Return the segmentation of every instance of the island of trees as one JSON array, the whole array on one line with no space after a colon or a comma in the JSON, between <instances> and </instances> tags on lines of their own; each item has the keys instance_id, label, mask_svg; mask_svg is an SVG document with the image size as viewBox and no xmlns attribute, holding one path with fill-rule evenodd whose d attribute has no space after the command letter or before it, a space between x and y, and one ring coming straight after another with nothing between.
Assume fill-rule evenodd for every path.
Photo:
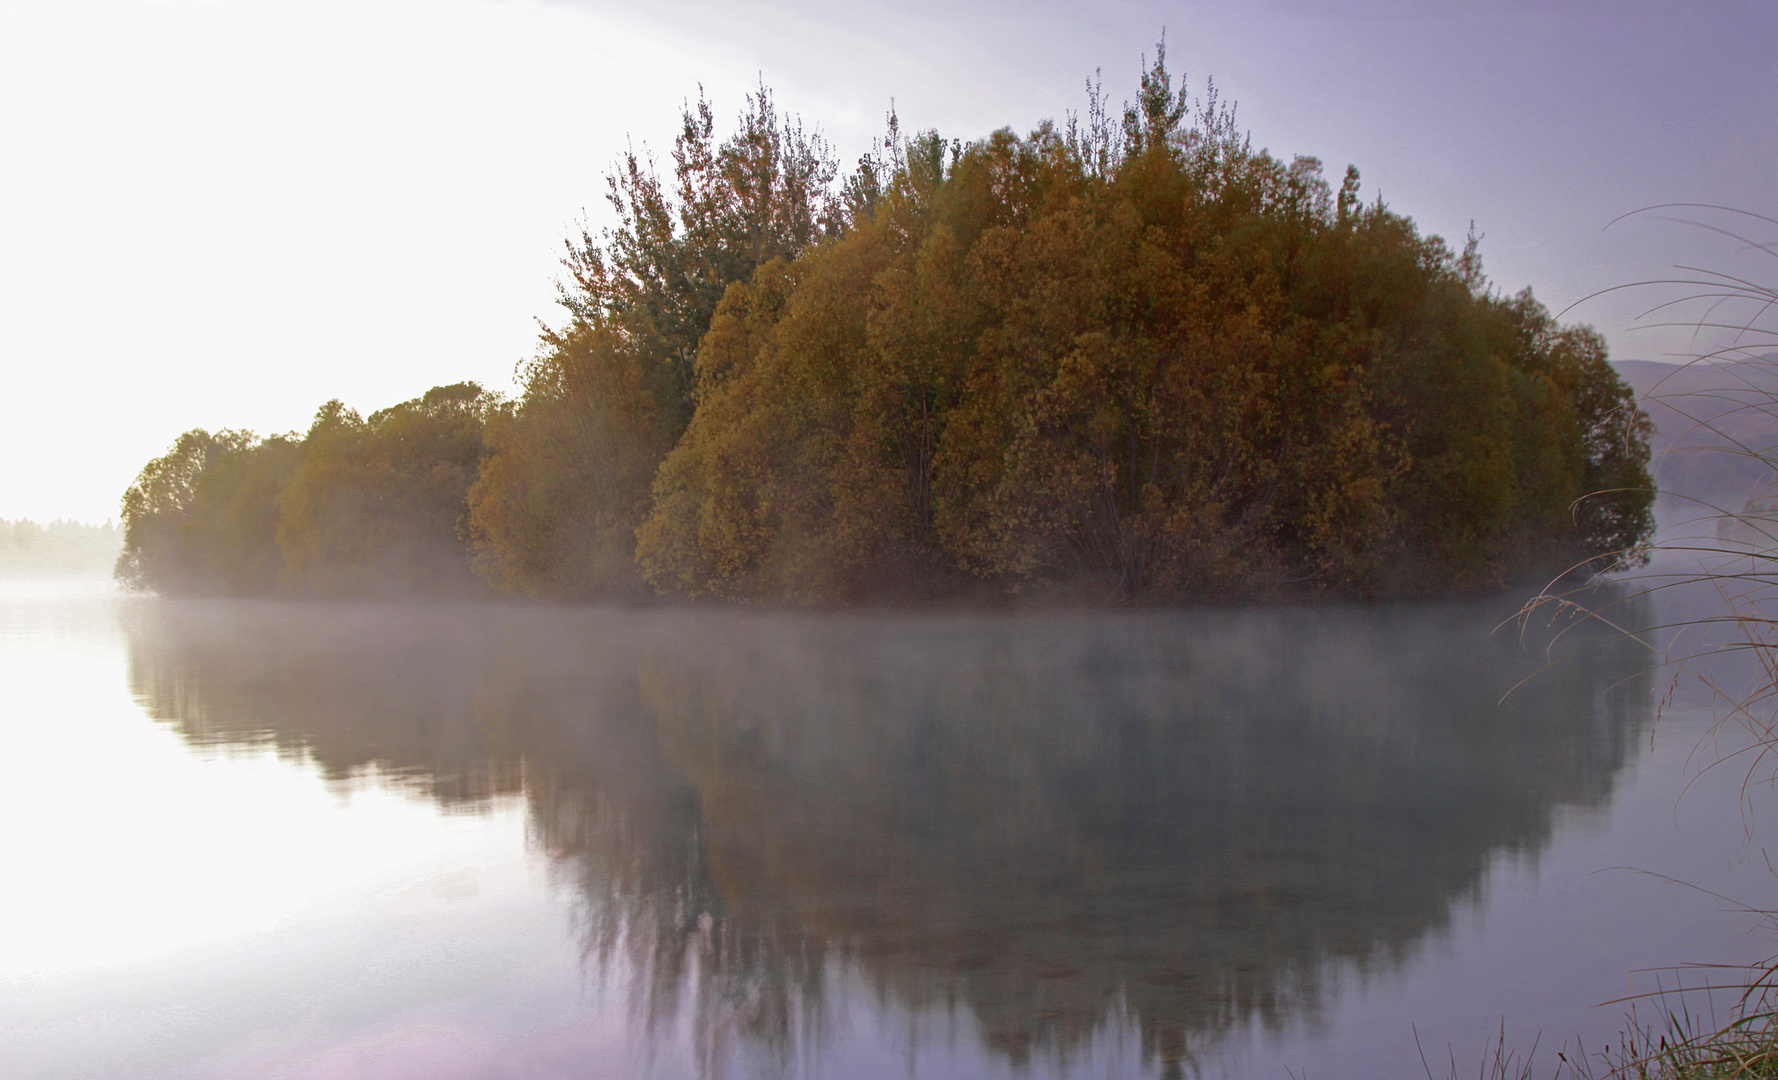
<instances>
[{"instance_id":1,"label":"island of trees","mask_svg":"<svg viewBox=\"0 0 1778 1080\"><path fill-rule=\"evenodd\" d=\"M1650 533L1649 424L1591 328L1562 326L1526 291L1508 298L1487 287L1473 237L1459 254L1377 200L1362 201L1355 168L1333 185L1312 157L1285 162L1253 147L1213 92L1194 106L1158 57L1120 117L1093 88L1085 117L965 143L891 129L850 173L761 87L724 139L706 100L687 107L667 177L632 152L608 179L617 225L569 242L558 322L544 333L515 402L468 383L451 384L365 417L332 400L303 435L189 431L125 493L122 580L167 593L363 596L499 592L575 600L673 596L814 604L1043 594L1158 602L1315 594L1368 596L1460 591L1634 551Z\"/></svg>"}]
</instances>

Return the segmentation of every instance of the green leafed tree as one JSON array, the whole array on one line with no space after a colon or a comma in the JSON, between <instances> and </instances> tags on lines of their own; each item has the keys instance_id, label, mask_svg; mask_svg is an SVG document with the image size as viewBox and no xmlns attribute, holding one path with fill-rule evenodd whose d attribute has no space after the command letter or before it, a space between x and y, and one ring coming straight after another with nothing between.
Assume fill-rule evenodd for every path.
<instances>
[{"instance_id":1,"label":"green leafed tree","mask_svg":"<svg viewBox=\"0 0 1778 1080\"><path fill-rule=\"evenodd\" d=\"M254 594L274 589L282 560L275 541L279 497L295 466L299 450L291 440L279 436L261 441L248 431L207 432L199 428L182 435L168 453L150 462L126 492L122 504L124 539L115 574L127 587L176 594Z\"/></svg>"},{"instance_id":2,"label":"green leafed tree","mask_svg":"<svg viewBox=\"0 0 1778 1080\"><path fill-rule=\"evenodd\" d=\"M420 397L362 418L337 400L324 404L300 446L300 459L280 497L276 541L284 562L278 582L287 589L307 594L373 596L458 594L477 591L467 545L467 493L478 477L487 452L483 430L502 403L473 382L436 387Z\"/></svg>"}]
</instances>

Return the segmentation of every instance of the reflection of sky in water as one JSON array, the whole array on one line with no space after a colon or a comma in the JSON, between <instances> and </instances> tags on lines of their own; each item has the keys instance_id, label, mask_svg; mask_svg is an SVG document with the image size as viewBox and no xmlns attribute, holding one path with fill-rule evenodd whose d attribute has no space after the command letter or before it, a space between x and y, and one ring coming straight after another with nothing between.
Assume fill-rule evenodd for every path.
<instances>
[{"instance_id":1,"label":"reflection of sky in water","mask_svg":"<svg viewBox=\"0 0 1778 1080\"><path fill-rule=\"evenodd\" d=\"M1622 668L1602 661L1491 718L1493 653L1424 613L1085 617L1093 631L1038 621L650 615L269 606L227 609L42 591L1 595L0 860L0 1077L154 1077L939 1076L1148 1075L1197 1063L1206 1075L1364 1076L1415 1072L1411 1022L1429 1047L1475 1057L1491 1032L1613 1035L1620 1010L1587 1007L1648 981L1636 967L1764 956L1768 943L1718 901L1611 867L1634 865L1758 900L1771 889L1741 846L1729 773L1710 775L1679 801L1697 716L1669 715L1651 745L1635 713L1601 713ZM1073 723L1093 702L1104 723Z\"/></svg>"},{"instance_id":2,"label":"reflection of sky in water","mask_svg":"<svg viewBox=\"0 0 1778 1080\"><path fill-rule=\"evenodd\" d=\"M89 641L50 638L21 641L11 635L0 653L0 683L8 687L4 734L9 781L0 788L11 887L0 894L0 925L8 928L0 973L12 979L43 980L98 966L141 961L196 944L274 930L293 922L330 917L369 888L381 903L442 860L504 861L523 833L522 807L510 800L478 818L439 815L433 806L371 782L332 791L308 768L259 748L194 753L172 730L146 723L122 682L119 650L93 650Z\"/></svg>"}]
</instances>

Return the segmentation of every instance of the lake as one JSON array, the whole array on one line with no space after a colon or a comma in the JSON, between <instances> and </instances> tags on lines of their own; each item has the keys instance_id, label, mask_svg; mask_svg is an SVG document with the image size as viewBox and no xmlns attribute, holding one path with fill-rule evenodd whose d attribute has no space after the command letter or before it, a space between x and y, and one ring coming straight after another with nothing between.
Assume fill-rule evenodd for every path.
<instances>
[{"instance_id":1,"label":"lake","mask_svg":"<svg viewBox=\"0 0 1778 1080\"><path fill-rule=\"evenodd\" d=\"M1192 612L824 613L181 601L121 596L96 583L0 582L0 868L0 1075L8 1078L1099 1077L1411 1077L1474 1072L1499 1035L1544 1063L1617 1040L1629 994L1734 977L1678 965L1755 962L1778 950L1769 931L1718 895L1776 907L1760 840L1774 801L1737 763L1705 769L1734 744L1702 742L1717 714L1693 687L1657 708L1669 682L1637 644L1571 634L1546 666L1545 636L1496 631L1510 600Z\"/></svg>"}]
</instances>

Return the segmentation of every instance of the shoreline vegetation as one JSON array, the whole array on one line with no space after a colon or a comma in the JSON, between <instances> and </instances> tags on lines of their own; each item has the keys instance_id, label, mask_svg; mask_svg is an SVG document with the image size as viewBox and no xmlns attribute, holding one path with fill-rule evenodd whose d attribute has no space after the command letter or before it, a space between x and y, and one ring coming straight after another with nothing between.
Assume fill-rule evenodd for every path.
<instances>
[{"instance_id":1,"label":"shoreline vegetation","mask_svg":"<svg viewBox=\"0 0 1778 1080\"><path fill-rule=\"evenodd\" d=\"M668 173L631 151L607 179L617 225L567 242L559 322L544 329L515 401L457 382L365 417L332 400L302 435L192 430L146 467L124 497L121 582L168 594L396 597L501 594L570 601L677 598L819 606L1051 597L1077 602L1156 603L1449 594L1496 587L1576 564L1631 562L1652 531L1648 421L1591 328L1560 325L1528 291L1506 298L1487 286L1473 233L1460 253L1360 190L1355 167L1333 185L1312 157L1286 162L1254 148L1212 86L1197 103L1175 87L1160 46L1120 116L1091 83L1084 116L967 143L901 131L897 119L851 172L761 85L723 139L708 101L687 105Z\"/></svg>"},{"instance_id":2,"label":"shoreline vegetation","mask_svg":"<svg viewBox=\"0 0 1778 1080\"><path fill-rule=\"evenodd\" d=\"M1649 547L1649 570L1621 579L1625 600L1671 596L1673 610L1652 628L1620 617L1612 602L1597 606L1558 582L1527 601L1520 617L1598 618L1629 636L1643 633L1666 640L1658 662L1668 671L1667 703L1685 680L1702 687L1718 717L1697 748L1704 769L1731 767L1744 770L1742 798L1750 787L1778 782L1778 620L1773 569L1778 556L1778 330L1771 320L1778 293L1765 265L1755 268L1676 267L1680 275L1618 286L1658 293L1642 317L1693 329L1698 351L1683 363L1658 372L1644 363L1642 399L1660 420L1665 448L1655 469L1669 489L1671 527ZM1778 960L1777 956L1747 968L1698 963L1671 969L1677 985L1624 1000L1632 1007L1616 1045L1593 1055L1558 1056L1555 1080L1717 1080L1778 1077ZM1753 235L1756 229L1778 229L1778 219L1732 207L1678 202L1635 212L1706 231L1734 244L1737 259L1778 258L1778 247ZM1505 1080L1533 1075L1532 1055L1506 1054L1504 1033L1496 1055L1480 1074ZM1723 897L1768 930L1778 929L1778 910L1771 903L1745 904ZM1725 1017L1716 1012L1711 994L1727 991L1738 999ZM1754 845L1750 819L1742 818L1747 845Z\"/></svg>"}]
</instances>

